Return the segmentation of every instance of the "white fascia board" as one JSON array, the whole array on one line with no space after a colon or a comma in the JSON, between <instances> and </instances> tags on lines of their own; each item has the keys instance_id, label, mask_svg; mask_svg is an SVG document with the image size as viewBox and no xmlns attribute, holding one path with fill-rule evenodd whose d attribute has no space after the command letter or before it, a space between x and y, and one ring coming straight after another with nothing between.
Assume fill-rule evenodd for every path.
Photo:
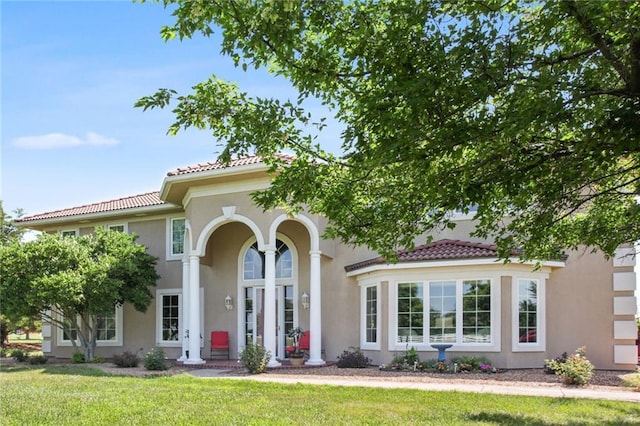
<instances>
[{"instance_id":1,"label":"white fascia board","mask_svg":"<svg viewBox=\"0 0 640 426\"><path fill-rule=\"evenodd\" d=\"M488 265L501 265L506 269L513 265L524 265L535 266L537 262L516 262L506 263L495 258L482 258L480 259L446 260L440 261L410 262L406 262L391 264L377 264L352 271L346 273L348 277L353 277L365 274L381 271L388 271L412 269L425 268L452 267ZM548 261L544 262L540 262L541 267L564 267L565 263L561 261Z\"/></svg>"},{"instance_id":2,"label":"white fascia board","mask_svg":"<svg viewBox=\"0 0 640 426\"><path fill-rule=\"evenodd\" d=\"M178 182L190 182L215 177L239 175L259 171L266 171L270 168L263 163L256 163L256 164L211 170L209 171L188 173L184 174L165 177L162 184L159 197L161 200L165 200L172 185Z\"/></svg>"},{"instance_id":3,"label":"white fascia board","mask_svg":"<svg viewBox=\"0 0 640 426\"><path fill-rule=\"evenodd\" d=\"M197 198L236 193L264 190L270 187L272 179L267 176L267 177L220 184L213 184L200 187L192 187L188 189L183 201L183 204L186 208L192 199Z\"/></svg>"},{"instance_id":4,"label":"white fascia board","mask_svg":"<svg viewBox=\"0 0 640 426\"><path fill-rule=\"evenodd\" d=\"M116 218L124 216L144 216L161 213L165 211L180 209L182 207L172 204L166 204L164 205L159 205L135 208L114 210L103 212L58 217L49 219L33 220L27 222L17 223L17 226L28 229L33 228L34 225L38 227L44 227L66 223L80 223L87 221L101 220L111 218Z\"/></svg>"}]
</instances>

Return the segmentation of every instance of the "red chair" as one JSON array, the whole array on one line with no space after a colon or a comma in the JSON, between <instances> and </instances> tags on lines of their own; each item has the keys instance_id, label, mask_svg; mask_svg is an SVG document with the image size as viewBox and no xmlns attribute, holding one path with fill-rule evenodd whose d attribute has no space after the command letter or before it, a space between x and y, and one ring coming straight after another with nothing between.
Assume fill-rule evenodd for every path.
<instances>
[{"instance_id":1,"label":"red chair","mask_svg":"<svg viewBox=\"0 0 640 426\"><path fill-rule=\"evenodd\" d=\"M229 359L229 337L227 331L211 331L211 346L210 359L214 359L213 358L214 351L226 351L227 359Z\"/></svg>"},{"instance_id":2,"label":"red chair","mask_svg":"<svg viewBox=\"0 0 640 426\"><path fill-rule=\"evenodd\" d=\"M302 352L308 352L310 349L310 331L305 331L300 337L298 344L299 350ZM293 346L288 346L285 348L285 352L290 353L295 352L295 347Z\"/></svg>"}]
</instances>

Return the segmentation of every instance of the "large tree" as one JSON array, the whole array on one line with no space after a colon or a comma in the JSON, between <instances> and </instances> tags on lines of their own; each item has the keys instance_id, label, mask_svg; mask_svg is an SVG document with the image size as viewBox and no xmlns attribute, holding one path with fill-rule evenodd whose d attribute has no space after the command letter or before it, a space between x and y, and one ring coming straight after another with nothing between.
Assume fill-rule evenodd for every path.
<instances>
[{"instance_id":1,"label":"large tree","mask_svg":"<svg viewBox=\"0 0 640 426\"><path fill-rule=\"evenodd\" d=\"M50 234L43 234L33 241L24 243L15 242L0 246L0 277L0 296L3 312L12 317L40 315L45 320L62 329L70 339L74 348L82 351L88 361L94 358L100 318L112 316L116 307L128 303L141 312L145 311L153 299L151 289L159 278L155 269L157 259L146 252L146 247L135 242L136 236L96 227L95 233L77 238Z\"/></svg>"},{"instance_id":2,"label":"large tree","mask_svg":"<svg viewBox=\"0 0 640 426\"><path fill-rule=\"evenodd\" d=\"M21 208L13 212L14 216L5 212L3 206L1 199L0 201L0 246L7 245L15 241L20 241L25 231L15 224L15 220L23 215ZM27 326L27 328L38 322L38 318L30 318L26 317L10 318L5 314L2 308L2 301L0 298L0 346L4 347L8 342L8 336L10 331ZM0 257L1 262L3 257ZM0 280L3 278L0 275Z\"/></svg>"},{"instance_id":3,"label":"large tree","mask_svg":"<svg viewBox=\"0 0 640 426\"><path fill-rule=\"evenodd\" d=\"M212 77L186 94L163 88L135 103L145 109L173 105L176 121L168 128L171 135L188 126L208 130L224 145L221 160L249 153L264 155L276 174L272 187L254 198L264 207L306 208L330 219L328 234L349 243L364 244L390 256L397 247L410 247L418 235L452 225L450 212L476 210L477 236L496 240L503 256L522 248L523 257L544 259L558 256L565 249L586 245L611 255L619 245L640 240L640 83L640 1L530 1L484 0L475 1L331 0L325 1L163 0L164 6L174 9L175 24L161 29L164 39L189 38L199 32L207 36L221 32L223 54L230 56L239 68L262 67L289 80L300 96L294 100L252 97L233 84ZM320 100L343 126L341 153L333 155L315 141L326 122L304 111L307 99ZM275 153L294 151L297 159L286 165Z\"/></svg>"}]
</instances>

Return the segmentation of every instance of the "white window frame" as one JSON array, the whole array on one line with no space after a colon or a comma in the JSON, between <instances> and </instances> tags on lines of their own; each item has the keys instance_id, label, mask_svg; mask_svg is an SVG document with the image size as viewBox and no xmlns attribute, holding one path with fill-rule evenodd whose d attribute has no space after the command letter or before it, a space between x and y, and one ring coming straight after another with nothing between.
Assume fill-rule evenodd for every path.
<instances>
[{"instance_id":1,"label":"white window frame","mask_svg":"<svg viewBox=\"0 0 640 426\"><path fill-rule=\"evenodd\" d=\"M546 279L536 276L513 276L512 281L512 352L542 352L546 350L546 324L545 320L546 316L545 298L546 286ZM537 282L537 304L536 319L537 329L536 333L537 337L537 342L528 343L519 341L520 337L519 328L519 283L523 280Z\"/></svg>"},{"instance_id":2,"label":"white window frame","mask_svg":"<svg viewBox=\"0 0 640 426\"><path fill-rule=\"evenodd\" d=\"M65 233L73 233L75 238L79 236L79 229L77 228L74 229L61 229L60 231L60 235L63 236L64 236Z\"/></svg>"},{"instance_id":3,"label":"white window frame","mask_svg":"<svg viewBox=\"0 0 640 426\"><path fill-rule=\"evenodd\" d=\"M122 226L123 228L123 233L128 234L128 223L124 222L126 223L113 223L104 225L104 228L107 229L111 229L115 227Z\"/></svg>"},{"instance_id":4,"label":"white window frame","mask_svg":"<svg viewBox=\"0 0 640 426\"><path fill-rule=\"evenodd\" d=\"M156 291L156 338L157 346L166 347L181 347L182 345L184 325L183 324L184 317L183 312L183 306L184 306L182 293L182 289L160 289ZM178 296L178 340L163 340L162 326L163 314L163 296Z\"/></svg>"},{"instance_id":5,"label":"white window frame","mask_svg":"<svg viewBox=\"0 0 640 426\"><path fill-rule=\"evenodd\" d=\"M123 346L123 306L121 305L115 307L116 331L116 340L96 340L96 347ZM69 347L73 345L71 340L64 339L64 332L62 328L56 326L57 330L57 340L58 346L67 346ZM61 314L60 318L63 322L64 318Z\"/></svg>"},{"instance_id":6,"label":"white window frame","mask_svg":"<svg viewBox=\"0 0 640 426\"><path fill-rule=\"evenodd\" d=\"M360 294L361 298L360 303L360 348L366 350L381 350L381 325L383 321L381 307L382 307L381 286L379 281L375 283L360 283ZM367 323L366 325L367 315L366 309L367 307L367 290L370 288L376 288L376 342L368 342L367 339Z\"/></svg>"},{"instance_id":7,"label":"white window frame","mask_svg":"<svg viewBox=\"0 0 640 426\"><path fill-rule=\"evenodd\" d=\"M175 216L166 218L166 261L179 260L183 260L184 250L186 250L186 242L183 243L183 253L173 253L173 225L174 221L179 220L185 220L185 230L186 228L186 218L183 216Z\"/></svg>"},{"instance_id":8,"label":"white window frame","mask_svg":"<svg viewBox=\"0 0 640 426\"><path fill-rule=\"evenodd\" d=\"M97 346L123 346L123 307L121 304L120 306L116 306L115 310L116 330L116 336L115 340L97 340Z\"/></svg>"},{"instance_id":9,"label":"white window frame","mask_svg":"<svg viewBox=\"0 0 640 426\"><path fill-rule=\"evenodd\" d=\"M388 351L402 351L413 346L416 350L435 351L429 340L429 282L456 281L456 339L450 351L491 352L499 352L501 348L501 309L500 302L501 298L500 283L501 282L499 273L473 272L465 273L431 273L427 271L421 274L407 274L403 276L394 276L393 281L389 280L389 289L388 293L389 304L388 308L389 316ZM462 318L462 296L463 282L468 280L489 280L491 288L491 342L485 343L463 343ZM423 287L423 315L424 321L423 330L423 343L414 342L412 343L398 342L397 329L397 315L398 285L404 283L421 283Z\"/></svg>"},{"instance_id":10,"label":"white window frame","mask_svg":"<svg viewBox=\"0 0 640 426\"><path fill-rule=\"evenodd\" d=\"M159 347L182 347L183 336L185 327L183 321L188 320L185 316L184 309L184 299L181 288L172 288L168 289L156 289L156 345ZM178 340L174 341L168 341L162 340L162 296L167 295L178 295ZM200 328L201 332L200 341L200 346L204 348L204 342L207 331L204 328L204 289L200 287Z\"/></svg>"}]
</instances>

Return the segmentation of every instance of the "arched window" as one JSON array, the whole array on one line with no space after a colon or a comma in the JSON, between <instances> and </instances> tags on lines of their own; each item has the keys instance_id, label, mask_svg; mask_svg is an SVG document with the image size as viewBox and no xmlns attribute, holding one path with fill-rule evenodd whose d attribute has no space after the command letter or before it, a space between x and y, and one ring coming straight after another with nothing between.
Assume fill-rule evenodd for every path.
<instances>
[{"instance_id":1,"label":"arched window","mask_svg":"<svg viewBox=\"0 0 640 426\"><path fill-rule=\"evenodd\" d=\"M264 253L258 250L257 242L254 242L247 250L244 257L244 270L243 274L244 280L265 279L265 257ZM290 250L286 244L280 240L276 240L276 263L275 267L276 271L276 278L291 278L293 275L293 270L292 255Z\"/></svg>"}]
</instances>

